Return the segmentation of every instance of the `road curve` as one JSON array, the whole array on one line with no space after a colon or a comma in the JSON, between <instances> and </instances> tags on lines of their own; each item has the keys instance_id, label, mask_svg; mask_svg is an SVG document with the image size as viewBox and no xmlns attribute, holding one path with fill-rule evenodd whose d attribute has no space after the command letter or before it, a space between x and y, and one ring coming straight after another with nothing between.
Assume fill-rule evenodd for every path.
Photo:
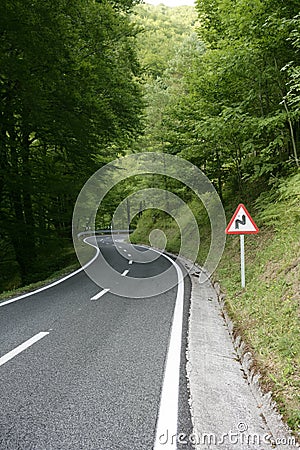
<instances>
[{"instance_id":1,"label":"road curve","mask_svg":"<svg viewBox=\"0 0 300 450\"><path fill-rule=\"evenodd\" d=\"M167 449L171 442L164 443L164 435L173 431L165 421L159 421L167 412L162 413L163 396L168 390L170 378L166 378L168 355L172 341L173 320L178 302L178 290L177 285L162 294L149 297L131 298L114 294L114 279L103 279L103 286L98 286L88 278L84 271L80 271L62 282L9 303L0 302L0 332L1 336L0 355L0 450L33 449L37 450L80 449L103 450L132 450ZM151 262L136 263L127 256L125 243L114 243L111 237L98 238L100 251L106 259L125 279L129 277L147 278L173 267L167 276L177 278L176 268L168 258L161 256ZM189 278L185 277L184 282L181 323L182 329L177 392L176 430L192 431L188 401L189 395L186 383L185 362L187 326L190 292ZM101 265L97 258L93 263L95 270L101 271ZM175 449L180 447L175 444L169 447Z\"/></svg>"}]
</instances>

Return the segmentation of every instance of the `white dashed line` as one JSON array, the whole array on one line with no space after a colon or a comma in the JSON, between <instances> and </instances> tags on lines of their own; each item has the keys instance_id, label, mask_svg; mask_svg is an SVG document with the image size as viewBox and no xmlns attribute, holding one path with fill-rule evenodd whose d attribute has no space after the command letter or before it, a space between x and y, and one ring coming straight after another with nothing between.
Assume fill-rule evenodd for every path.
<instances>
[{"instance_id":1,"label":"white dashed line","mask_svg":"<svg viewBox=\"0 0 300 450\"><path fill-rule=\"evenodd\" d=\"M129 270L125 270L121 275L122 276L126 276L129 272Z\"/></svg>"},{"instance_id":2,"label":"white dashed line","mask_svg":"<svg viewBox=\"0 0 300 450\"><path fill-rule=\"evenodd\" d=\"M105 288L107 289L104 289L90 299L93 300L97 300L107 293L108 292L111 290L109 288Z\"/></svg>"},{"instance_id":3,"label":"white dashed line","mask_svg":"<svg viewBox=\"0 0 300 450\"><path fill-rule=\"evenodd\" d=\"M1 366L22 352L44 337L50 333L48 332L41 332L26 341L18 346L14 349L6 354L0 358L0 366Z\"/></svg>"},{"instance_id":4,"label":"white dashed line","mask_svg":"<svg viewBox=\"0 0 300 450\"><path fill-rule=\"evenodd\" d=\"M133 261L131 260L129 260L129 265L132 265L133 263Z\"/></svg>"}]
</instances>

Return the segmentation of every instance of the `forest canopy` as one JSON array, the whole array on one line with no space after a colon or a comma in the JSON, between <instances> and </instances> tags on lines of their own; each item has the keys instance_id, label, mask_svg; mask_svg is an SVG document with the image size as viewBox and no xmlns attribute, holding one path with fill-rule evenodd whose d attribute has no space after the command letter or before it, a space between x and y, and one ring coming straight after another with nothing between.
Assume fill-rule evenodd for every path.
<instances>
[{"instance_id":1,"label":"forest canopy","mask_svg":"<svg viewBox=\"0 0 300 450\"><path fill-rule=\"evenodd\" d=\"M75 200L81 187L91 173L126 147L139 130L142 104L140 87L138 81L139 67L134 48L136 30L130 19L131 0L110 1L76 0L69 2L58 0L47 2L39 0L3 0L0 5L0 210L0 231L1 253L7 255L1 262L3 268L9 265L16 277L20 276L23 283L32 280L32 276L41 277L48 256L54 266L63 262L57 253L64 245L64 239L70 241L72 212Z\"/></svg>"},{"instance_id":2,"label":"forest canopy","mask_svg":"<svg viewBox=\"0 0 300 450\"><path fill-rule=\"evenodd\" d=\"M283 2L278 0L235 0L233 9L231 0L197 0L196 8L185 6L172 8L142 4L132 0L114 1L75 0L72 4L63 0L48 2L21 0L4 0L0 5L0 115L0 248L3 255L2 268L11 268L7 277L12 286L41 278L43 273L65 263L61 247L70 246L72 211L79 190L94 171L117 156L130 152L155 151L172 153L187 159L202 169L214 184L224 204L232 197L241 201L253 200L281 178L298 170L300 133L300 22L298 1ZM110 223L113 205L118 202L119 191L106 201L105 224ZM131 193L137 187L133 181L120 191Z\"/></svg>"},{"instance_id":3,"label":"forest canopy","mask_svg":"<svg viewBox=\"0 0 300 450\"><path fill-rule=\"evenodd\" d=\"M148 101L148 126L142 146L151 150L157 149L184 157L202 168L215 185L221 197L226 193L236 195L243 199L248 196L254 198L279 177L293 173L299 166L299 149L300 135L299 106L300 28L299 5L297 1L285 2L274 0L248 2L244 0L235 0L233 9L231 0L197 0L196 5L197 17L186 7L183 21L187 27L185 33L175 33L180 27L173 27L173 39L169 30L170 19L164 21L164 15L171 15L174 24L181 13L179 8L154 7L142 5L136 7L144 21L148 44L143 41L140 47L142 51L142 63L149 68L146 86L146 97ZM151 66L153 48L157 50L158 35L160 43L158 62L162 54L167 56L159 69L155 65ZM155 37L151 40L150 26ZM159 35L154 33L159 27ZM146 45L150 52L145 51Z\"/></svg>"}]
</instances>

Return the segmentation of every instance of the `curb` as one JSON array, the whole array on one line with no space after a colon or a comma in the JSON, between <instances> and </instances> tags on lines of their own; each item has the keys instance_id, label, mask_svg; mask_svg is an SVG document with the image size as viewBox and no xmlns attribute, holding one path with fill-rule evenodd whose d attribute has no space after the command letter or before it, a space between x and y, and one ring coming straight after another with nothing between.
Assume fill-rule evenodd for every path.
<instances>
[{"instance_id":1,"label":"curb","mask_svg":"<svg viewBox=\"0 0 300 450\"><path fill-rule=\"evenodd\" d=\"M294 439L298 440L292 433L292 431L284 421L282 416L279 412L277 406L276 401L272 399L272 391L265 393L261 387L260 384L261 375L257 369L254 369L254 359L252 353L248 350L246 350L247 346L240 335L234 333L235 326L228 314L225 305L225 301L226 295L221 290L219 282L212 282L212 285L217 294L217 296L222 314L232 341L233 345L238 357L244 373L247 378L248 384L257 403L261 408L263 417L272 433L275 440L280 439L284 436L290 439L290 443ZM300 448L300 444L296 442L294 446L289 445L289 449L291 450ZM277 445L276 448L281 449L286 449L287 445Z\"/></svg>"},{"instance_id":2,"label":"curb","mask_svg":"<svg viewBox=\"0 0 300 450\"><path fill-rule=\"evenodd\" d=\"M264 448L274 448L280 450L299 450L300 445L288 426L283 420L282 415L279 414L276 403L272 398L272 392L263 392L259 381L261 377L260 373L254 369L254 358L240 335L236 335L234 323L229 316L226 310L225 303L225 295L222 291L219 283L213 281L211 276L205 271L205 276L216 296L216 306L218 313L221 317L230 339L238 363L260 413L261 420L265 423L266 428L269 432L270 438L270 442L268 446ZM188 271L192 284L191 302L189 316L187 359L187 379L190 392L190 405L194 432L196 437L201 425L201 419L195 415L195 404L197 400L194 394L197 381L194 371L197 373L197 361L194 361L195 349L191 349L191 341L192 315L193 311L196 307L196 297L200 292L200 283L195 281L199 279L203 269L199 266L180 256L179 260ZM194 445L196 449L203 450L203 446ZM263 450L264 447L259 447L259 450ZM214 447L208 446L209 449Z\"/></svg>"}]
</instances>

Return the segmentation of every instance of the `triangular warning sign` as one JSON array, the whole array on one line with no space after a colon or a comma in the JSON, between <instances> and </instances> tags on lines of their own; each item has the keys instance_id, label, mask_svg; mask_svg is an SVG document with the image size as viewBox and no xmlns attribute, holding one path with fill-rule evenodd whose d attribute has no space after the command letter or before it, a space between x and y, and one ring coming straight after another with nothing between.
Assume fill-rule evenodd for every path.
<instances>
[{"instance_id":1,"label":"triangular warning sign","mask_svg":"<svg viewBox=\"0 0 300 450\"><path fill-rule=\"evenodd\" d=\"M225 231L227 235L228 234L255 234L259 232L259 230L246 208L243 204L239 204L236 210Z\"/></svg>"}]
</instances>

